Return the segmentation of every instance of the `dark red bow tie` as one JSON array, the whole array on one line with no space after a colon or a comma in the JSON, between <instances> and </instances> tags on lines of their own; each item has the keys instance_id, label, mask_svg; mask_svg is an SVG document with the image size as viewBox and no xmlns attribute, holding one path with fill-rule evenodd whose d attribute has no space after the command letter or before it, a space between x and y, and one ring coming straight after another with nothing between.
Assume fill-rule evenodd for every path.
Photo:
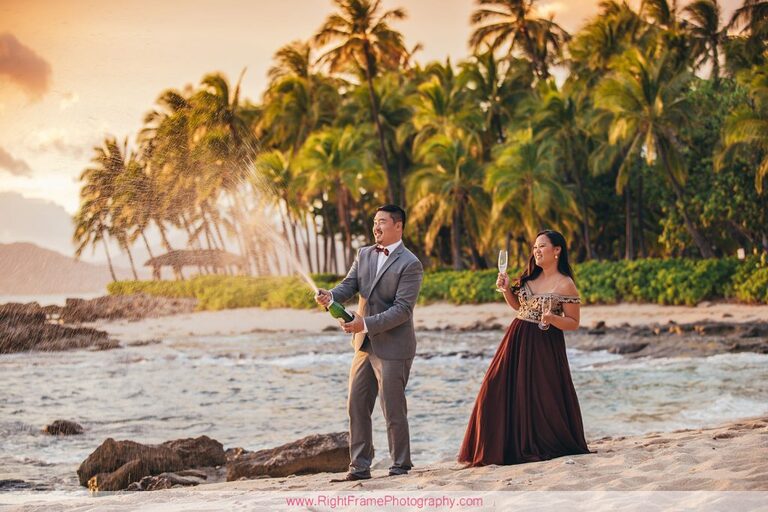
<instances>
[{"instance_id":1,"label":"dark red bow tie","mask_svg":"<svg viewBox=\"0 0 768 512\"><path fill-rule=\"evenodd\" d=\"M385 256L388 256L389 255L389 251L387 248L376 245L374 247L377 253L383 252Z\"/></svg>"}]
</instances>

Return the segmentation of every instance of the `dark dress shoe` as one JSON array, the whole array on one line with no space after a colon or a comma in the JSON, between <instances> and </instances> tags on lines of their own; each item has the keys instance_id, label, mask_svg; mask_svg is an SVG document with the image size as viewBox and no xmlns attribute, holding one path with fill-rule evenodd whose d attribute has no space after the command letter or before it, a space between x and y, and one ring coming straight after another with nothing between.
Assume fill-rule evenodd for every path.
<instances>
[{"instance_id":1,"label":"dark dress shoe","mask_svg":"<svg viewBox=\"0 0 768 512\"><path fill-rule=\"evenodd\" d=\"M393 476L406 475L408 474L409 469L393 467L389 469L389 476Z\"/></svg>"},{"instance_id":2,"label":"dark dress shoe","mask_svg":"<svg viewBox=\"0 0 768 512\"><path fill-rule=\"evenodd\" d=\"M335 483L336 482L357 481L362 480L366 480L371 478L370 472L365 473L350 473L346 474L344 478L337 479L333 479L329 482Z\"/></svg>"}]
</instances>

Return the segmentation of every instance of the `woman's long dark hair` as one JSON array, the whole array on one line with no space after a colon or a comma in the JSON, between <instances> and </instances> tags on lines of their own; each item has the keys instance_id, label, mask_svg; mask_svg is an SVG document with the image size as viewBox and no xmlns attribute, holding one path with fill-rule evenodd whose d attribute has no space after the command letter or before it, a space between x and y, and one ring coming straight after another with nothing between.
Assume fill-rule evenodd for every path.
<instances>
[{"instance_id":1,"label":"woman's long dark hair","mask_svg":"<svg viewBox=\"0 0 768 512\"><path fill-rule=\"evenodd\" d=\"M566 240L562 234L553 230L543 230L536 235L537 238L542 235L546 235L554 247L560 247L561 251L558 260L557 268L560 273L574 280L573 272L568 260L568 256ZM512 290L516 292L524 285L526 281L533 280L540 275L543 269L535 263L535 259L532 250L527 267L518 278L516 283L512 286Z\"/></svg>"}]
</instances>

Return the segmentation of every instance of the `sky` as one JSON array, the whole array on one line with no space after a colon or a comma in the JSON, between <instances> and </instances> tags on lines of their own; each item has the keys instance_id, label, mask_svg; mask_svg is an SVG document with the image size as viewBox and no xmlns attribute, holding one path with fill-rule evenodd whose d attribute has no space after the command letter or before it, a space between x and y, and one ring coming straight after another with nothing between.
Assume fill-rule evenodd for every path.
<instances>
[{"instance_id":1,"label":"sky","mask_svg":"<svg viewBox=\"0 0 768 512\"><path fill-rule=\"evenodd\" d=\"M266 74L276 49L294 40L310 38L334 9L331 0L181 0L0 0L0 191L55 203L71 215L78 208L79 174L87 166L93 149L108 135L133 141L141 126L141 120L161 91L198 83L204 74L215 71L223 72L232 82L246 68L241 94L258 102L266 84ZM409 17L392 25L404 34L408 49L420 42L424 48L415 56L417 61L443 60L450 55L453 63L468 56L469 17L474 8L474 0L383 0L384 8L404 7ZM556 21L572 33L597 11L597 0L540 1L541 11L554 13ZM736 0L721 1L726 19L741 2Z\"/></svg>"}]
</instances>

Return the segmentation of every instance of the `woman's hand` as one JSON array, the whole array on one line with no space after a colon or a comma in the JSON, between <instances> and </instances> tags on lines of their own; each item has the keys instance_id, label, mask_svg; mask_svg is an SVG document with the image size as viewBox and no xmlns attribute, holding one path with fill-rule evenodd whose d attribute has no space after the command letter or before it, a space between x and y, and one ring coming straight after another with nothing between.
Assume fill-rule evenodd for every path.
<instances>
[{"instance_id":1,"label":"woman's hand","mask_svg":"<svg viewBox=\"0 0 768 512\"><path fill-rule=\"evenodd\" d=\"M549 311L544 311L541 318L543 323L549 324L551 325L554 318L558 317L559 316L552 313L552 312L548 310Z\"/></svg>"},{"instance_id":2,"label":"woman's hand","mask_svg":"<svg viewBox=\"0 0 768 512\"><path fill-rule=\"evenodd\" d=\"M508 290L509 284L509 278L507 274L505 273L499 273L497 278L496 285L497 289L504 290Z\"/></svg>"}]
</instances>

